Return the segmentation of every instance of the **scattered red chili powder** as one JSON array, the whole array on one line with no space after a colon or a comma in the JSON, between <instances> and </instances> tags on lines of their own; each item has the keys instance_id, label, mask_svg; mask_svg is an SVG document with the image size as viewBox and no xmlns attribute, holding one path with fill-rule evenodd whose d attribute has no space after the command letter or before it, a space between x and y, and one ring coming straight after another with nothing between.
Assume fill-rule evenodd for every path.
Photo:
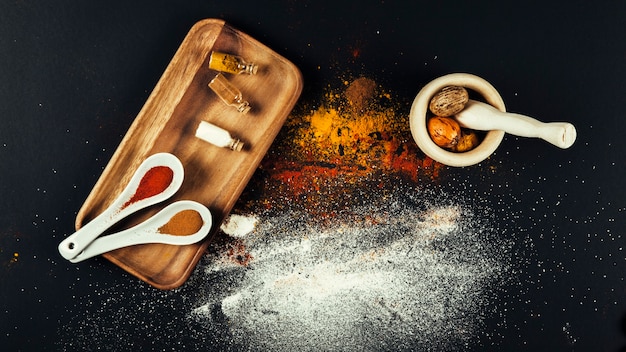
<instances>
[{"instance_id":1,"label":"scattered red chili powder","mask_svg":"<svg viewBox=\"0 0 626 352\"><path fill-rule=\"evenodd\" d=\"M248 266L253 257L247 250L245 245L242 241L238 240L235 242L231 243L229 248L226 254L229 259L234 263L245 267Z\"/></svg>"},{"instance_id":2,"label":"scattered red chili powder","mask_svg":"<svg viewBox=\"0 0 626 352\"><path fill-rule=\"evenodd\" d=\"M139 185L133 197L125 203L123 207L126 207L136 202L156 195L164 191L171 183L173 179L173 170L166 166L157 166L148 170L141 180Z\"/></svg>"}]
</instances>

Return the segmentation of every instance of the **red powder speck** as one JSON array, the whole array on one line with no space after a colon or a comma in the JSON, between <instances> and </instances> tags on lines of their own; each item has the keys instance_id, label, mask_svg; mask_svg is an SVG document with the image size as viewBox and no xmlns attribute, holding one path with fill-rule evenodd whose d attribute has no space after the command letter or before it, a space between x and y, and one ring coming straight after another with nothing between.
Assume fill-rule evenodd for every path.
<instances>
[{"instance_id":1,"label":"red powder speck","mask_svg":"<svg viewBox=\"0 0 626 352\"><path fill-rule=\"evenodd\" d=\"M242 242L238 241L232 244L226 253L227 258L234 263L243 266L248 266L253 257L247 250L245 246Z\"/></svg>"},{"instance_id":2,"label":"red powder speck","mask_svg":"<svg viewBox=\"0 0 626 352\"><path fill-rule=\"evenodd\" d=\"M126 207L136 202L156 195L164 191L171 183L173 179L173 170L166 166L156 166L147 171L141 180L139 185L135 193L131 199L125 203L123 207Z\"/></svg>"}]
</instances>

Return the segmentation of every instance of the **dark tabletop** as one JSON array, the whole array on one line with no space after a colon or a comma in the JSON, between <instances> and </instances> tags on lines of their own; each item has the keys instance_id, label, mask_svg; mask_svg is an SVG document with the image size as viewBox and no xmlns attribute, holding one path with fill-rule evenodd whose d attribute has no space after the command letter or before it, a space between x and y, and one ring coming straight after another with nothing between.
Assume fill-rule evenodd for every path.
<instances>
[{"instance_id":1,"label":"dark tabletop","mask_svg":"<svg viewBox=\"0 0 626 352\"><path fill-rule=\"evenodd\" d=\"M624 107L626 72L626 3L618 1L541 1L525 2L381 1L339 2L286 0L269 2L251 1L4 1L0 6L0 165L3 173L0 194L0 344L5 351L80 350L286 350L319 348L333 350L382 350L621 351L626 347L625 219L626 197L624 157L626 153ZM295 323L312 323L296 331L268 333L262 320L241 322L225 305L230 301L204 306L211 294L211 258L208 254L188 283L176 290L160 292L100 258L71 265L58 254L57 244L73 231L76 214L189 29L198 20L217 17L258 40L300 67L305 86L295 112L320 103L329 87L341 87L344 77L369 77L392 96L400 115L407 115L417 91L434 78L453 72L468 72L483 77L497 88L510 111L521 112L545 121L569 121L578 128L578 140L566 151L539 140L507 136L489 163L463 168L439 167L437 176L417 181L415 189L460 194L475 212L484 211L483 222L502 243L498 284L477 286L494 292L479 295L485 308L447 316L446 308L459 313L459 302L433 303L445 320L428 322L380 302L368 308L389 309L389 329L373 317L383 317L377 310L365 311L371 318L341 319L343 332L321 327L325 323L293 318ZM237 274L214 279L225 292L240 286ZM286 133L279 134L272 158L280 158ZM254 211L255 200L237 205L233 211ZM267 171L256 174L251 185L263 184ZM209 310L205 319L189 317L203 307ZM337 308L337 314L349 315L345 305ZM262 314L281 316L270 308ZM254 188L243 193L253 199ZM492 264L488 255L478 258ZM266 202L282 202L269 196Z\"/></svg>"}]
</instances>

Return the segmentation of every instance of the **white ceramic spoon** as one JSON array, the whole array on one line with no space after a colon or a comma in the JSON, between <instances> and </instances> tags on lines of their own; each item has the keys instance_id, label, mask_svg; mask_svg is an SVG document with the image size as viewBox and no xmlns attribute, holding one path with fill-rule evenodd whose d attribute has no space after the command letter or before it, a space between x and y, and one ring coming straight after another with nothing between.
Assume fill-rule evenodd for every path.
<instances>
[{"instance_id":1,"label":"white ceramic spoon","mask_svg":"<svg viewBox=\"0 0 626 352\"><path fill-rule=\"evenodd\" d=\"M485 131L494 130L501 130L507 133L523 137L540 138L554 145L564 149L569 148L576 141L576 129L571 123L563 122L555 122L545 123L524 115L512 113L507 113L500 111L488 104L472 100L469 100L464 109L459 113L455 117L461 126L472 129Z\"/></svg>"},{"instance_id":2,"label":"white ceramic spoon","mask_svg":"<svg viewBox=\"0 0 626 352\"><path fill-rule=\"evenodd\" d=\"M74 258L79 254L100 235L114 224L129 215L139 210L168 199L179 189L182 184L184 176L184 171L183 166L179 159L173 155L168 153L157 153L147 158L139 167L124 190L112 204L100 214L80 229L68 237L59 244L58 249L61 255L66 259L70 260ZM162 192L145 198L130 202L135 194L143 178L152 168L161 166L169 167L173 173L172 180Z\"/></svg>"},{"instance_id":3,"label":"white ceramic spoon","mask_svg":"<svg viewBox=\"0 0 626 352\"><path fill-rule=\"evenodd\" d=\"M210 231L212 224L212 218L209 209L205 206L194 201L186 200L171 203L166 207L153 216L141 223L125 230L112 234L97 238L90 244L79 254L69 261L76 263L113 250L133 245L151 243L159 243L177 245L186 245L195 243L203 239ZM174 234L162 233L164 226L174 217L178 214L187 210L195 211L202 221L202 225L197 229L184 229L192 232L182 234L178 233Z\"/></svg>"}]
</instances>

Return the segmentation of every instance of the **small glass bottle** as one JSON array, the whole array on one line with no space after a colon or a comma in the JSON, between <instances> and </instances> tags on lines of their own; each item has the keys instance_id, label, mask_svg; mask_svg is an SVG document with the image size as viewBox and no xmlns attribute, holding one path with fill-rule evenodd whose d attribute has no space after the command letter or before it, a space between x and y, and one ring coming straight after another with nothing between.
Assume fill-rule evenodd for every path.
<instances>
[{"instance_id":1,"label":"small glass bottle","mask_svg":"<svg viewBox=\"0 0 626 352\"><path fill-rule=\"evenodd\" d=\"M209 60L209 68L218 71L235 74L239 74L244 73L252 75L257 73L258 67L255 63L248 63L244 61L241 57L229 54L218 52L212 51Z\"/></svg>"},{"instance_id":2,"label":"small glass bottle","mask_svg":"<svg viewBox=\"0 0 626 352\"><path fill-rule=\"evenodd\" d=\"M196 131L195 136L207 142L217 146L230 149L236 151L242 151L244 144L240 139L234 138L231 135L228 131L205 121L201 121Z\"/></svg>"},{"instance_id":3,"label":"small glass bottle","mask_svg":"<svg viewBox=\"0 0 626 352\"><path fill-rule=\"evenodd\" d=\"M219 73L209 82L208 86L228 105L236 107L237 111L241 113L246 114L251 108L248 102L244 100L241 92L234 86L220 73Z\"/></svg>"}]
</instances>

